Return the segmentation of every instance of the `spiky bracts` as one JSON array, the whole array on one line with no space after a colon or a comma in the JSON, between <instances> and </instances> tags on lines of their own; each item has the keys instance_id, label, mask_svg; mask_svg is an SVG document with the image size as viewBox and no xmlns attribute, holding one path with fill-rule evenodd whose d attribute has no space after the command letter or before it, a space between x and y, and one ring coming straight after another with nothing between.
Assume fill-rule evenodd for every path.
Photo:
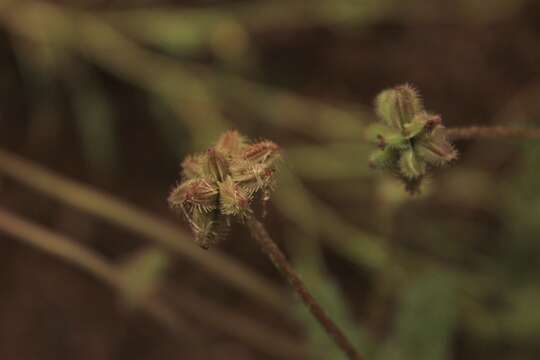
<instances>
[{"instance_id":1,"label":"spiky bracts","mask_svg":"<svg viewBox=\"0 0 540 360\"><path fill-rule=\"evenodd\" d=\"M418 192L421 181L431 168L443 166L456 159L458 154L448 139L440 116L425 112L420 96L412 86L406 84L385 90L378 95L375 101L376 112L383 125L377 135L377 144L379 149L370 156L370 164L373 168L387 170L397 176L405 183L407 190L413 193Z\"/></svg>"},{"instance_id":2,"label":"spiky bracts","mask_svg":"<svg viewBox=\"0 0 540 360\"><path fill-rule=\"evenodd\" d=\"M206 249L224 238L230 225L232 218L243 222L251 213L251 204L259 192L263 193L262 199L268 199L269 193L273 187L277 163L281 158L280 149L276 144L270 141L262 141L255 143L251 143L236 131L231 130L223 134L214 146L208 149L205 153L189 156L182 162L182 182L174 188L168 199L170 206L174 209L180 210L185 216L194 234L196 242L202 247Z\"/></svg>"}]
</instances>

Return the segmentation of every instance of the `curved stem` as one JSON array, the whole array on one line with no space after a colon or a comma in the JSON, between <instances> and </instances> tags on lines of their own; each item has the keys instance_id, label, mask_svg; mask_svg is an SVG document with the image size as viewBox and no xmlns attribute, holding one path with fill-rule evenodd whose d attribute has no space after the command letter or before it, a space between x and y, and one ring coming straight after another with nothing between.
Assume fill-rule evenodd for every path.
<instances>
[{"instance_id":1,"label":"curved stem","mask_svg":"<svg viewBox=\"0 0 540 360\"><path fill-rule=\"evenodd\" d=\"M454 128L448 128L446 131L447 136L451 139L455 140L459 139L492 138L517 137L535 139L540 139L540 129L538 128L510 127L500 126L470 126L472 127Z\"/></svg>"},{"instance_id":2,"label":"curved stem","mask_svg":"<svg viewBox=\"0 0 540 360\"><path fill-rule=\"evenodd\" d=\"M361 360L362 358L351 343L345 334L330 318L308 290L301 279L277 245L270 237L263 224L254 217L247 218L247 224L253 237L259 244L264 252L270 259L274 265L286 278L312 314L319 322L328 334L348 357L350 360Z\"/></svg>"}]
</instances>

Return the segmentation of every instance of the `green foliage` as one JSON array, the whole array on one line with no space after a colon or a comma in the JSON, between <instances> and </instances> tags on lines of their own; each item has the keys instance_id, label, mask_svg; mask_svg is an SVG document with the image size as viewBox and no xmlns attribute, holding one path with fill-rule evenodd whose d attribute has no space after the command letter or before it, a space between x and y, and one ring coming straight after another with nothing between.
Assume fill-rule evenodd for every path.
<instances>
[{"instance_id":1,"label":"green foliage","mask_svg":"<svg viewBox=\"0 0 540 360\"><path fill-rule=\"evenodd\" d=\"M387 170L400 178L406 185L407 190L413 193L418 192L422 178L426 175L430 168L442 166L457 158L457 152L447 138L439 116L427 113L424 109L419 95L414 88L406 84L382 92L376 97L375 104L376 112L383 125L382 130L377 133L377 141L379 149L370 156L369 162L373 168Z\"/></svg>"},{"instance_id":2,"label":"green foliage","mask_svg":"<svg viewBox=\"0 0 540 360\"><path fill-rule=\"evenodd\" d=\"M404 292L399 308L396 321L396 325L393 332L378 355L377 360L441 360L450 359L451 335L455 329L457 320L456 293L456 283L450 274L441 271L421 276L410 288Z\"/></svg>"},{"instance_id":3,"label":"green foliage","mask_svg":"<svg viewBox=\"0 0 540 360\"><path fill-rule=\"evenodd\" d=\"M345 298L335 279L328 273L320 254L320 245L307 238L295 234L290 237L298 240L293 247L294 265L314 296L329 313L329 315L350 338L353 343L362 350L363 355L369 356L373 349L374 343L364 328L356 322ZM320 359L345 360L346 356L334 344L332 340L304 306L298 304L295 308L296 315L302 322L306 331L311 352L312 359Z\"/></svg>"},{"instance_id":4,"label":"green foliage","mask_svg":"<svg viewBox=\"0 0 540 360\"><path fill-rule=\"evenodd\" d=\"M96 173L102 176L113 173L117 170L118 164L118 159L115 128L115 121L113 113L113 109L102 84L96 79L91 77L89 73L85 69L81 69L78 78L80 82L78 85L72 84L71 94L73 101L73 107L85 158L92 173Z\"/></svg>"},{"instance_id":5,"label":"green foliage","mask_svg":"<svg viewBox=\"0 0 540 360\"><path fill-rule=\"evenodd\" d=\"M164 251L155 247L148 247L132 255L121 264L120 269L120 275L122 278L122 284L124 284L123 294L127 303L131 305L137 305L141 304L153 294L161 284L163 278L168 267L169 261L168 257Z\"/></svg>"}]
</instances>

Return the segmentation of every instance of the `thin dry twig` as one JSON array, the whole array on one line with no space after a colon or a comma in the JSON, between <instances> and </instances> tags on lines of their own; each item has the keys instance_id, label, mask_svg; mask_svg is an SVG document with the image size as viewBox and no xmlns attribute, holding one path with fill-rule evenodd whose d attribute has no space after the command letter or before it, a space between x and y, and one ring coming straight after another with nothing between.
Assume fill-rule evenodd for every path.
<instances>
[{"instance_id":1,"label":"thin dry twig","mask_svg":"<svg viewBox=\"0 0 540 360\"><path fill-rule=\"evenodd\" d=\"M362 358L345 334L331 318L327 314L310 292L277 245L271 238L262 223L252 216L247 220L247 224L253 237L259 244L263 251L270 259L274 265L287 279L296 292L313 315L319 322L330 336L344 353L352 360L361 360Z\"/></svg>"},{"instance_id":2,"label":"thin dry twig","mask_svg":"<svg viewBox=\"0 0 540 360\"><path fill-rule=\"evenodd\" d=\"M516 127L494 126L470 126L472 127L454 128L448 128L446 131L447 136L453 140L483 138L505 138L514 137L534 139L540 139L540 129L534 128Z\"/></svg>"}]
</instances>

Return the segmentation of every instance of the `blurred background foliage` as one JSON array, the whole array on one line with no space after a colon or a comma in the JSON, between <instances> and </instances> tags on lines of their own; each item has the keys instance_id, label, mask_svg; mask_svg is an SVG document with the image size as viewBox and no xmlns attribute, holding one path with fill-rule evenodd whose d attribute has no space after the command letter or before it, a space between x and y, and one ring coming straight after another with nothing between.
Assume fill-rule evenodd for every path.
<instances>
[{"instance_id":1,"label":"blurred background foliage","mask_svg":"<svg viewBox=\"0 0 540 360\"><path fill-rule=\"evenodd\" d=\"M341 355L301 306L241 226L235 226L228 242L207 252L196 247L183 221L168 210L165 199L178 177L180 159L211 144L222 131L234 127L254 139L268 138L284 146L286 160L266 223L272 236L284 247L307 284L368 359L538 359L540 337L540 242L539 144L531 140L484 140L458 143L460 161L431 177L419 197L409 197L399 182L367 168L367 157L373 146L365 140L366 128L375 121L371 106L375 94L390 86L409 81L421 90L428 110L441 113L447 126L488 125L540 125L540 5L534 0L459 1L335 0L153 0L1 0L0 5L0 203L0 359L342 359Z\"/></svg>"}]
</instances>

